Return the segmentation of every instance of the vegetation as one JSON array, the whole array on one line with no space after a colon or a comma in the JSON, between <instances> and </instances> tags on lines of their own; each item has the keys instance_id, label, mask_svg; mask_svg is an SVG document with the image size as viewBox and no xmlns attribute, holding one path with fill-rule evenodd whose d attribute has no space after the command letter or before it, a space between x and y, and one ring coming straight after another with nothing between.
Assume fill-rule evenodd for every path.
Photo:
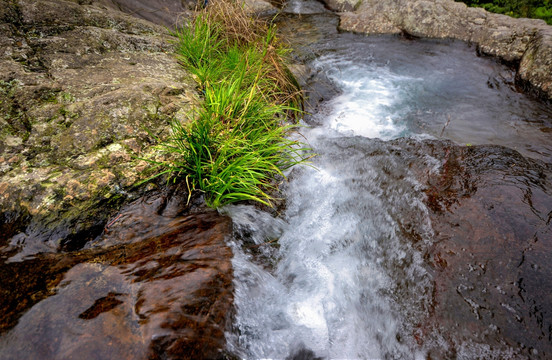
<instances>
[{"instance_id":1,"label":"vegetation","mask_svg":"<svg viewBox=\"0 0 552 360\"><path fill-rule=\"evenodd\" d=\"M543 19L550 25L552 25L552 0L463 0L463 2L471 6L482 7L489 11L496 13L505 14L514 17L525 17Z\"/></svg>"},{"instance_id":2,"label":"vegetation","mask_svg":"<svg viewBox=\"0 0 552 360\"><path fill-rule=\"evenodd\" d=\"M286 119L300 113L302 96L293 77L284 64L284 60L287 50L275 36L275 29L258 20L251 19L236 2L217 1L199 13L192 23L176 32L178 59L196 78L204 97L203 107L192 116L194 120L185 124L175 121L172 125L172 135L162 147L171 154L172 161L157 163L163 169L156 175L167 174L174 180L180 179L185 181L190 191L197 190L204 192L208 206L216 207L242 200L251 200L270 205L272 199L270 193L275 187L274 180L290 167L303 161L301 144L287 138L287 134L294 127L285 124Z\"/></svg>"}]
</instances>

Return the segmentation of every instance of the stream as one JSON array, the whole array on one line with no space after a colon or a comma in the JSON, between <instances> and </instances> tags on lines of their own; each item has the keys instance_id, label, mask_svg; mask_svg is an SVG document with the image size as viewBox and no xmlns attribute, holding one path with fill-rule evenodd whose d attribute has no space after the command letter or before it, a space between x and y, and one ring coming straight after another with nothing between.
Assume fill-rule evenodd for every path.
<instances>
[{"instance_id":1,"label":"stream","mask_svg":"<svg viewBox=\"0 0 552 360\"><path fill-rule=\"evenodd\" d=\"M282 37L293 47L293 69L308 96L307 112L295 137L310 149L311 163L293 168L282 182L280 207L270 210L244 204L228 206L218 211L206 208L200 194L188 198L185 184L161 186L130 200L117 209L99 208L110 213L110 218L81 233L71 233L73 223L41 233L44 224L30 222L0 235L0 359L298 359L552 359L552 107L522 93L516 86L515 71L490 58L477 56L476 48L460 41L416 39L406 36L367 36L338 32L338 18L316 1L290 0L276 19ZM158 7L174 1L123 0L115 2L128 12L143 3ZM147 13L144 17L164 23L174 21L168 12Z\"/></svg>"},{"instance_id":2,"label":"stream","mask_svg":"<svg viewBox=\"0 0 552 360\"><path fill-rule=\"evenodd\" d=\"M310 359L541 358L551 351L550 294L541 288L551 288L549 256L551 211L550 182L530 174L551 170L546 164L552 160L552 108L517 91L514 80L515 73L492 59L476 56L475 48L459 41L409 39L390 36L366 36L336 32L337 19L315 2L290 2L280 23L284 38L290 39L297 58L308 63L306 81L310 96L310 112L298 137L317 154L311 165L292 169L284 186L286 208L279 214L270 214L245 205L229 206L222 211L232 217L234 229L233 257L236 314L232 331L227 333L228 351L241 358ZM524 274L524 256L541 245L531 266L531 274ZM538 224L526 214L517 217L518 203L529 204ZM538 276L534 294L529 295L526 277ZM485 216L473 209L472 198L487 205ZM488 230L503 221L507 230ZM519 174L512 170L514 166L525 166ZM501 239L511 240L513 245L504 246ZM506 184L524 184L514 189ZM535 229L526 229L525 219ZM494 214L494 206L505 210Z\"/></svg>"}]
</instances>

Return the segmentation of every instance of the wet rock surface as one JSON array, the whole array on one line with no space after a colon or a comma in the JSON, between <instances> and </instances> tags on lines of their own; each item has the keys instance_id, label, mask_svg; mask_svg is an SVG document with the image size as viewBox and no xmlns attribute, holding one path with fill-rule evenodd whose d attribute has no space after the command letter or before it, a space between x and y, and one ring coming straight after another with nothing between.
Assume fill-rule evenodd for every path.
<instances>
[{"instance_id":1,"label":"wet rock surface","mask_svg":"<svg viewBox=\"0 0 552 360\"><path fill-rule=\"evenodd\" d=\"M224 335L233 301L231 251L224 242L231 230L229 220L197 204L187 207L183 189L160 192L129 202L145 193L144 187L134 188L134 184L149 176L143 158L158 159L157 141L168 133L170 119L185 121L198 100L194 83L176 60L166 28L119 12L112 1L24 1L0 0L0 285L0 351L2 359L141 359L180 359L219 358L225 345Z\"/></svg>"},{"instance_id":2,"label":"wet rock surface","mask_svg":"<svg viewBox=\"0 0 552 360\"><path fill-rule=\"evenodd\" d=\"M344 160L347 164L338 174L347 171L366 161L374 164L375 179L370 182L380 185L384 194L379 194L377 201L388 202L381 210L390 212L400 227L401 236L421 253L432 284L427 294L417 290L416 284L407 284L412 278L399 261L386 269L397 282L396 289L389 290L390 296L407 316L405 322L417 320L408 331L414 339L416 348L427 352L428 358L447 359L451 358L546 359L552 355L552 274L550 260L552 256L552 167L548 156L540 157L527 152L523 155L512 149L515 141L505 142L512 148L492 145L460 146L471 141L470 137L454 137L456 130L449 128L451 132L440 131L440 138L449 136L459 142L405 139L384 141L357 136L336 141L335 167L339 167ZM289 21L293 31L309 36L310 44L301 49L300 57L310 60L323 51L315 44L330 22L324 17L322 21L303 15L301 19ZM312 95L313 113L324 108L324 102L335 96L335 84L314 72L306 84ZM422 192L428 213L412 207L407 198L409 191ZM548 146L549 120L542 127L531 121L531 126L542 131L542 145ZM511 139L535 145L535 137L520 133ZM328 116L324 113L308 123L323 127ZM335 152L331 146L323 145L317 152L322 157ZM401 58L411 66L415 57L412 50L410 58L401 53ZM394 50L387 50L390 55L387 65L391 67L396 59ZM473 126L484 125L487 118L472 119ZM353 180L361 183L368 175L360 172ZM374 3L382 12L390 5L386 2ZM412 190L408 181L413 174L417 188ZM391 41L384 40L374 46L380 49ZM377 59L373 52L366 52L366 59ZM397 37L406 44L416 42L404 37ZM495 137L486 139L482 144L497 142ZM378 21L366 21L367 26L377 26ZM394 252L385 257L385 262L394 256L401 257ZM307 42L302 38L292 39L301 45ZM365 105L366 113L373 114L373 108ZM345 70L339 69L340 78L346 78ZM358 195L360 199L367 190L363 188ZM363 62L362 56L350 62ZM536 61L546 62L545 58L535 57ZM417 312L425 314L421 317L411 316ZM422 116L430 123L430 114ZM408 343L407 335L399 342ZM438 21L428 14L428 21ZM344 17L351 14L341 13L342 25ZM398 196L401 200L393 202L393 196ZM430 231L425 228L426 216ZM403 31L393 25L396 33ZM438 67L431 67L432 71L439 72ZM341 37L336 43L344 44ZM460 97L452 97L456 103ZM398 89L391 87L393 94Z\"/></svg>"},{"instance_id":3,"label":"wet rock surface","mask_svg":"<svg viewBox=\"0 0 552 360\"><path fill-rule=\"evenodd\" d=\"M349 31L372 34L396 34L405 33L419 37L444 38L453 38L477 44L480 52L487 55L496 56L518 67L519 81L545 99L552 100L552 27L541 20L531 19L517 19L502 15L490 13L481 8L469 8L465 4L448 0L390 1L363 0L360 5L347 1L336 3L326 0L326 4L336 11L342 11L340 28Z\"/></svg>"},{"instance_id":4,"label":"wet rock surface","mask_svg":"<svg viewBox=\"0 0 552 360\"><path fill-rule=\"evenodd\" d=\"M525 158L515 151L499 146L460 147L450 143L434 141L418 142L398 141L407 151L419 160L407 163L423 185L434 234L430 246L420 245L434 280L432 305L427 321L419 324L415 336L420 345L427 347L432 358L473 358L484 354L486 358L548 358L552 353L552 270L550 260L552 253L552 167L546 163ZM437 170L420 161L428 156L441 160Z\"/></svg>"},{"instance_id":5,"label":"wet rock surface","mask_svg":"<svg viewBox=\"0 0 552 360\"><path fill-rule=\"evenodd\" d=\"M97 235L109 214L114 212L125 200L135 197L134 184L148 176L143 171L148 165L139 158L155 158L159 155L153 145L168 132L168 121L174 118L184 121L197 98L194 84L175 59L170 37L165 28L89 2L2 0L0 4L0 203L0 244L18 233L22 238L41 236L46 250L61 247L61 243L95 229Z\"/></svg>"},{"instance_id":6,"label":"wet rock surface","mask_svg":"<svg viewBox=\"0 0 552 360\"><path fill-rule=\"evenodd\" d=\"M214 211L196 207L185 207L186 198L169 193L149 195L128 205L106 225L101 236L86 244L83 250L25 256L25 247L1 249L0 258L0 276L2 283L0 290L0 349L3 359L71 359L75 358L98 359L181 359L220 358L225 345L224 333L230 319L233 295L231 260L232 253L225 243L225 238L231 231L231 221Z\"/></svg>"}]
</instances>

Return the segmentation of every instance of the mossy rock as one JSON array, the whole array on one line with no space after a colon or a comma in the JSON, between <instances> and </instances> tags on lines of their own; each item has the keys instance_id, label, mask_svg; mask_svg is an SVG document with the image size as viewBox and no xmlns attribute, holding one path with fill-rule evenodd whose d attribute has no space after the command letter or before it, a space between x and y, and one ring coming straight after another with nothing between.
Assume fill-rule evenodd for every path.
<instances>
[{"instance_id":1,"label":"mossy rock","mask_svg":"<svg viewBox=\"0 0 552 360\"><path fill-rule=\"evenodd\" d=\"M88 5L73 1L19 0L0 0L0 96L0 215L4 220L0 228L0 247L5 245L12 236L31 237L40 232L40 238L53 247L58 247L69 237L84 234L91 229L101 230L101 224L125 201L138 195L144 188L133 188L136 183L147 177L147 163L140 158L161 157L155 146L158 140L168 134L170 121L176 118L183 122L198 100L194 82L179 64L173 54L172 38L164 28L101 6Z\"/></svg>"}]
</instances>

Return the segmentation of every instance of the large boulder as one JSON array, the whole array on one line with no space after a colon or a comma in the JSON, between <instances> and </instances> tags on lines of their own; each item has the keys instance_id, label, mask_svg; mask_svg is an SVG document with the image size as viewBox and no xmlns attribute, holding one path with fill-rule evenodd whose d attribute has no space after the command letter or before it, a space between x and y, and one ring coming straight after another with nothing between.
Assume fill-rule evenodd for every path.
<instances>
[{"instance_id":1,"label":"large boulder","mask_svg":"<svg viewBox=\"0 0 552 360\"><path fill-rule=\"evenodd\" d=\"M169 120L175 118L184 121L197 98L194 82L178 63L173 53L172 39L164 28L104 7L80 4L75 1L21 0L0 0L0 246L6 245L7 239L24 230L27 237L41 237L46 248L57 249L69 237L95 237L101 230L108 215L134 194L133 185L147 176L143 171L148 165L139 158L157 157L156 138L167 135Z\"/></svg>"},{"instance_id":2,"label":"large boulder","mask_svg":"<svg viewBox=\"0 0 552 360\"><path fill-rule=\"evenodd\" d=\"M481 54L496 56L515 65L519 64L519 81L527 85L545 99L552 99L552 27L541 20L531 19L517 19L502 15L490 13L480 8L471 8L462 3L446 0L416 0L412 1L402 0L363 0L353 13L348 7L342 6L332 7L340 12L340 28L347 31L372 34L391 34L406 33L417 37L448 38L457 39L476 44Z\"/></svg>"},{"instance_id":3,"label":"large boulder","mask_svg":"<svg viewBox=\"0 0 552 360\"><path fill-rule=\"evenodd\" d=\"M164 157L155 146L169 132L171 119L185 122L199 101L194 81L177 62L171 37L165 28L118 11L113 5L116 1L0 0L0 311L0 352L3 359L31 358L36 359L193 359L222 357L233 301L231 251L224 241L231 230L231 220L203 207L199 200L192 206L187 206L186 189L167 187L130 202L155 185L135 187L136 183L148 177L146 158L153 160Z\"/></svg>"}]
</instances>

